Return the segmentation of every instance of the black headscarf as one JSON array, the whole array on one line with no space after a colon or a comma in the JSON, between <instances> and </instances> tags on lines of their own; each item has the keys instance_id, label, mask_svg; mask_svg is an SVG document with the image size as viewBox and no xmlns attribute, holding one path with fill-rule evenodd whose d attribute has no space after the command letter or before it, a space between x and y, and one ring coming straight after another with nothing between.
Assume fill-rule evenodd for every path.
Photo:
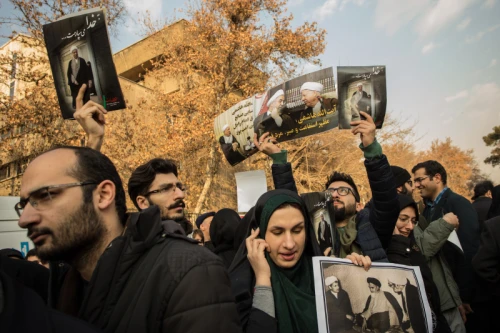
<instances>
[{"instance_id":1,"label":"black headscarf","mask_svg":"<svg viewBox=\"0 0 500 333\"><path fill-rule=\"evenodd\" d=\"M215 214L210 226L210 238L212 243L215 248L214 253L218 255L224 262L225 267L229 268L233 260L236 253L234 249L234 240L236 231L241 221L241 219L235 211L230 209L225 208L220 210Z\"/></svg>"},{"instance_id":2,"label":"black headscarf","mask_svg":"<svg viewBox=\"0 0 500 333\"><path fill-rule=\"evenodd\" d=\"M500 216L500 185L498 185L493 188L492 195L492 200L490 208L487 215L487 219L490 219L497 216Z\"/></svg>"}]
</instances>

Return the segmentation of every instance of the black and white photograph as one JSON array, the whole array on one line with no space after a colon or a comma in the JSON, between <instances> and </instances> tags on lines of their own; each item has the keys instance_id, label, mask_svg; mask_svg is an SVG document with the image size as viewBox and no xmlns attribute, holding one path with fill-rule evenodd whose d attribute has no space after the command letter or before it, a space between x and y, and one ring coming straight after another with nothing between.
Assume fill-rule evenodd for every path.
<instances>
[{"instance_id":1,"label":"black and white photograph","mask_svg":"<svg viewBox=\"0 0 500 333\"><path fill-rule=\"evenodd\" d=\"M108 36L104 11L98 8L80 12L43 26L44 37L63 119L73 119L73 115L76 109L76 98L82 86L86 85L83 102L92 100L102 105L109 111L122 109L126 107L123 95L121 90L113 60Z\"/></svg>"},{"instance_id":2,"label":"black and white photograph","mask_svg":"<svg viewBox=\"0 0 500 333\"><path fill-rule=\"evenodd\" d=\"M387 101L386 76L386 70L385 66L353 66L349 67L343 66L337 68L338 89L339 103L338 107L339 111L339 129L347 129L351 128L350 122L355 121L363 120L365 116L360 112L365 112L373 118L377 128L381 128L385 117Z\"/></svg>"},{"instance_id":3,"label":"black and white photograph","mask_svg":"<svg viewBox=\"0 0 500 333\"><path fill-rule=\"evenodd\" d=\"M362 332L390 332L425 333L432 332L432 315L425 291L421 274L418 267L384 263L372 263L371 268L367 271L353 264L349 260L323 257L315 257L313 262L319 333Z\"/></svg>"}]
</instances>

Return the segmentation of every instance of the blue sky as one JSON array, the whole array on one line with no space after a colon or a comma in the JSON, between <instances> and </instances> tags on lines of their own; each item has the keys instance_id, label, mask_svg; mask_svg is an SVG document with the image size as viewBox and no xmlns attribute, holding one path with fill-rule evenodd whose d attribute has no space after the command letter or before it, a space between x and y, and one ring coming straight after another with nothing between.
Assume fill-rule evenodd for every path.
<instances>
[{"instance_id":1,"label":"blue sky","mask_svg":"<svg viewBox=\"0 0 500 333\"><path fill-rule=\"evenodd\" d=\"M482 162L492 149L485 146L481 138L500 124L500 0L306 0L289 0L288 11L294 14L294 24L298 25L306 21L318 21L320 26L327 30L327 47L321 58L323 67L343 65L387 65L388 112L402 118L409 124L416 123L416 137L422 137L417 143L418 149L427 149L433 140L451 137L453 143L465 149L473 149L482 170L498 183L500 182L500 168L485 166ZM130 16L117 38L112 38L112 49L116 52L141 39L134 17L148 10L157 18L172 16L175 9L184 9L184 1L149 0L125 0ZM318 68L306 64L304 71L312 71ZM8 10L8 4L2 2L2 10ZM182 13L177 13L177 18L182 17Z\"/></svg>"}]
</instances>

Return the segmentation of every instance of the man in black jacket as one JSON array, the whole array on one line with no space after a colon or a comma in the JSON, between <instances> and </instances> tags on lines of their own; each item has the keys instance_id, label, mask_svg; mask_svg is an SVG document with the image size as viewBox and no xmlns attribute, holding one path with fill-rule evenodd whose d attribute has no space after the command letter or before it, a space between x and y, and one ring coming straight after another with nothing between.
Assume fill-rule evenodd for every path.
<instances>
[{"instance_id":1,"label":"man in black jacket","mask_svg":"<svg viewBox=\"0 0 500 333\"><path fill-rule=\"evenodd\" d=\"M127 220L125 194L121 180L112 162L104 155L92 149L83 147L61 147L44 153L33 160L24 173L20 193L21 200L16 206L20 227L26 228L41 260L51 260L51 271L48 304L52 307L80 318L109 333L161 332L240 332L239 322L227 274L220 260L214 255L185 236L178 223L170 220L162 220L160 209L154 205L140 213L132 214ZM65 262L69 265L57 264L53 261ZM203 316L203 321L191 319Z\"/></svg>"},{"instance_id":2,"label":"man in black jacket","mask_svg":"<svg viewBox=\"0 0 500 333\"><path fill-rule=\"evenodd\" d=\"M451 212L455 214L458 218L460 226L456 231L463 251L449 241L443 246L442 250L460 290L460 297L463 303L463 309L467 315L468 326L477 321L474 318L480 315L474 309L471 303L481 303L483 294L479 292L471 262L478 249L479 243L479 229L478 216L471 203L465 198L455 193L447 187L447 174L445 168L437 161L430 160L418 164L412 168L415 188L419 190L425 204L423 214L427 221L434 221Z\"/></svg>"},{"instance_id":3,"label":"man in black jacket","mask_svg":"<svg viewBox=\"0 0 500 333\"><path fill-rule=\"evenodd\" d=\"M483 230L484 221L488 220L487 219L487 215L491 205L492 201L492 193L494 186L491 181L484 181L475 185L474 190L474 195L471 199L473 200L472 205L476 211L478 215L478 219L480 230Z\"/></svg>"},{"instance_id":4,"label":"man in black jacket","mask_svg":"<svg viewBox=\"0 0 500 333\"><path fill-rule=\"evenodd\" d=\"M332 231L333 244L333 254L338 257L351 259L355 263L367 268L371 265L371 261L388 261L385 250L389 245L399 213L399 207L394 178L386 156L382 154L382 148L375 138L375 125L372 118L369 114L361 112L367 119L351 122L353 134L360 134L361 140L360 148L364 151L365 165L373 196L371 201L361 210L360 197L356 185L350 175L338 172L333 172L328 179L325 189L329 192L335 212L335 227ZM276 189L287 189L297 192L291 168L291 164L286 162L286 151L282 151L274 144L275 140L264 134L259 141L254 137L255 142L259 149L273 158L272 174Z\"/></svg>"}]
</instances>

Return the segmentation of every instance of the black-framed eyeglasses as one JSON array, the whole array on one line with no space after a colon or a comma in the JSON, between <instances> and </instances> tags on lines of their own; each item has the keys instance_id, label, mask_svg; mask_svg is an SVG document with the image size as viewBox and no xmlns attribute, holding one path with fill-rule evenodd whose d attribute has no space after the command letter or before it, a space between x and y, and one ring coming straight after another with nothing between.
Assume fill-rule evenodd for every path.
<instances>
[{"instance_id":1,"label":"black-framed eyeglasses","mask_svg":"<svg viewBox=\"0 0 500 333\"><path fill-rule=\"evenodd\" d=\"M34 191L29 194L27 198L22 198L14 207L19 217L20 217L24 209L29 202L32 207L38 210L43 209L43 207L51 201L53 196L57 194L56 192L52 192L52 190L59 189L65 189L73 187L89 185L94 184L98 184L95 182L80 182L63 184L51 185L43 187Z\"/></svg>"},{"instance_id":2,"label":"black-framed eyeglasses","mask_svg":"<svg viewBox=\"0 0 500 333\"><path fill-rule=\"evenodd\" d=\"M332 197L335 192L335 191L341 196L346 196L350 193L352 193L354 197L355 196L354 192L351 188L342 186L341 187L335 188L328 188L326 191L326 195Z\"/></svg>"},{"instance_id":3,"label":"black-framed eyeglasses","mask_svg":"<svg viewBox=\"0 0 500 333\"><path fill-rule=\"evenodd\" d=\"M161 193L166 194L171 192L173 193L177 189L181 190L181 191L185 192L187 191L187 187L183 184L179 182L174 184L169 184L161 188L147 192L147 193L143 195L146 197L152 194Z\"/></svg>"},{"instance_id":4,"label":"black-framed eyeglasses","mask_svg":"<svg viewBox=\"0 0 500 333\"><path fill-rule=\"evenodd\" d=\"M420 183L425 179L430 177L427 175L426 176L420 177L413 180L415 184Z\"/></svg>"}]
</instances>

